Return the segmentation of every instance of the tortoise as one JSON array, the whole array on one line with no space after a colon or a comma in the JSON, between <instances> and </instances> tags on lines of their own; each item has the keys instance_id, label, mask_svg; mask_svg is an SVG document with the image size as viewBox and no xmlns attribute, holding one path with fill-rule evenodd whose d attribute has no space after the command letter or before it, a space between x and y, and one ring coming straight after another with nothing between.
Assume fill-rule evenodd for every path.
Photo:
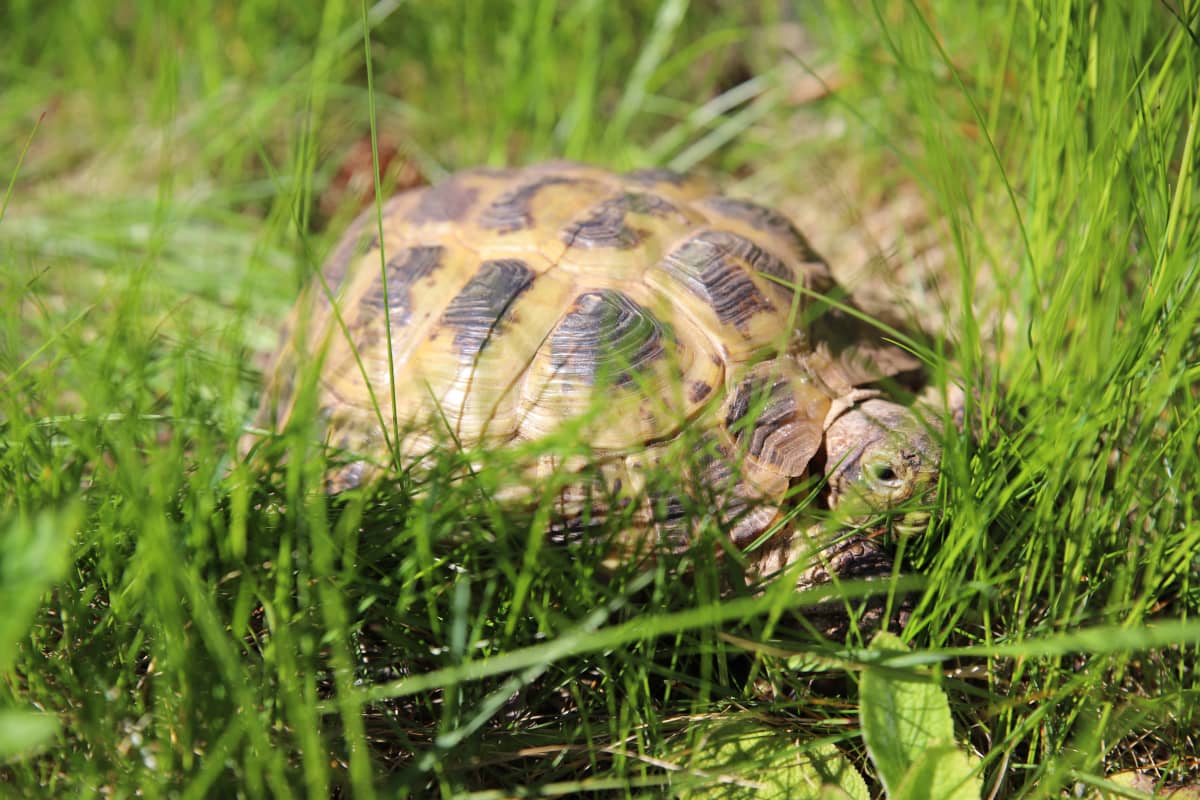
<instances>
[{"instance_id":1,"label":"tortoise","mask_svg":"<svg viewBox=\"0 0 1200 800\"><path fill-rule=\"evenodd\" d=\"M566 430L589 447L590 458L541 454L528 468L528 478L578 470L581 477L562 492L559 513L568 522L596 499L581 464L596 463L610 503L637 504L628 539L638 541L650 530L674 547L687 547L690 531L676 512L679 498L648 489L644 475L655 463L676 459L680 440L699 451L691 485L714 490L729 539L743 551L751 572L759 577L807 559L796 571L799 587L850 575L885 573L891 566L874 537L853 530L813 556L814 526L777 526L794 486L805 480L820 490L822 503L847 518L929 498L938 478L940 452L935 430L914 407L884 394L897 378L919 387L922 363L865 323L806 239L784 215L754 202L716 194L700 179L657 168L620 174L577 163L555 162L522 168L466 170L432 186L405 191L356 218L293 311L268 376L255 424L259 429L282 430L293 416L300 364L320 363L314 392L326 442L350 457L326 476L330 492L362 486L441 447L511 450ZM895 524L916 529L928 520L928 512L917 508ZM519 483L508 500L529 499Z\"/></svg>"}]
</instances>

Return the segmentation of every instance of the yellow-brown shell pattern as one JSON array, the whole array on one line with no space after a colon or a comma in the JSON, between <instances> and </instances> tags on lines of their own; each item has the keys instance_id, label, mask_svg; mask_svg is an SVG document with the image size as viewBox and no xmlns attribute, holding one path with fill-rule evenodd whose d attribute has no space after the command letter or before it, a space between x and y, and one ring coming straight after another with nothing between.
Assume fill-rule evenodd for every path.
<instances>
[{"instance_id":1,"label":"yellow-brown shell pattern","mask_svg":"<svg viewBox=\"0 0 1200 800\"><path fill-rule=\"evenodd\" d=\"M702 183L660 169L618 174L560 161L523 169L470 171L396 197L383 206L381 231L373 208L356 220L331 255L318 282L296 309L289 341L282 346L258 421L262 427L281 427L292 412L296 363L321 363L316 398L330 444L386 464L392 423L431 432L404 439L402 454L450 440L466 447L535 439L574 424L594 449L621 453L671 438L715 397L724 395L751 365L775 353L808 349L804 312L811 299L796 286L821 292L834 285L827 268L789 221L763 206L714 194ZM361 476L356 471L342 482L351 486Z\"/></svg>"}]
</instances>

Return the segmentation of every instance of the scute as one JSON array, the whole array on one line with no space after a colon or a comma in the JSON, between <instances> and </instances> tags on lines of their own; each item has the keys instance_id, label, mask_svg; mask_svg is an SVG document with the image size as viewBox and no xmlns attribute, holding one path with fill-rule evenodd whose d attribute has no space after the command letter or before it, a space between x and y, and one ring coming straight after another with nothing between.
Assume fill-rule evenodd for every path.
<instances>
[{"instance_id":1,"label":"scute","mask_svg":"<svg viewBox=\"0 0 1200 800\"><path fill-rule=\"evenodd\" d=\"M550 350L550 359L557 377L591 386L607 383L622 388L633 382L636 375L653 368L655 362L665 357L664 338L670 335L663 323L620 291L605 289L578 295L572 307L555 328L545 345Z\"/></svg>"},{"instance_id":2,"label":"scute","mask_svg":"<svg viewBox=\"0 0 1200 800\"><path fill-rule=\"evenodd\" d=\"M757 365L746 373L730 391L724 409L722 422L744 460L751 479L763 485L777 485L776 477L788 480L803 475L822 445L824 421L831 406L830 398L810 373L796 362L769 361Z\"/></svg>"},{"instance_id":3,"label":"scute","mask_svg":"<svg viewBox=\"0 0 1200 800\"><path fill-rule=\"evenodd\" d=\"M479 188L471 185L471 181L466 176L459 176L427 188L422 191L418 201L406 216L409 222L419 225L433 223L454 223L463 221L475 205L480 193Z\"/></svg>"},{"instance_id":4,"label":"scute","mask_svg":"<svg viewBox=\"0 0 1200 800\"><path fill-rule=\"evenodd\" d=\"M384 333L376 320L387 319L394 330L402 329L408 325L412 318L414 290L420 281L431 276L441 265L445 248L439 245L429 245L404 248L391 254L384 266L386 282L382 279L370 284L359 300L350 328L364 337L357 342L360 350L370 346Z\"/></svg>"},{"instance_id":5,"label":"scute","mask_svg":"<svg viewBox=\"0 0 1200 800\"><path fill-rule=\"evenodd\" d=\"M625 449L675 434L687 419L695 414L707 396L687 392L689 384L721 385L725 365L711 356L706 337L687 320L669 315L670 307L658 297L643 290L635 294L612 289L579 293L555 326L533 360L524 384L521 433L524 438L540 438L578 420L592 445L604 449Z\"/></svg>"},{"instance_id":6,"label":"scute","mask_svg":"<svg viewBox=\"0 0 1200 800\"><path fill-rule=\"evenodd\" d=\"M702 199L698 205L704 210L709 221L713 224L735 229L741 228L743 223L753 231L751 238L766 235L778 245L779 251L805 263L823 263L806 239L790 220L774 209L743 199L718 195Z\"/></svg>"},{"instance_id":7,"label":"scute","mask_svg":"<svg viewBox=\"0 0 1200 800\"><path fill-rule=\"evenodd\" d=\"M481 211L477 222L482 228L504 235L531 228L535 225L533 210L533 202L539 191L546 187L570 183L572 179L566 176L553 174L538 177L522 183L514 189L504 193Z\"/></svg>"},{"instance_id":8,"label":"scute","mask_svg":"<svg viewBox=\"0 0 1200 800\"><path fill-rule=\"evenodd\" d=\"M706 181L694 175L680 173L672 170L660 168L650 168L631 171L619 177L624 184L641 191L652 191L677 203L690 203L709 194L712 188Z\"/></svg>"},{"instance_id":9,"label":"scute","mask_svg":"<svg viewBox=\"0 0 1200 800\"><path fill-rule=\"evenodd\" d=\"M790 267L741 237L711 228L702 228L676 245L646 274L646 282L673 300L712 335L715 347L721 348L729 359L738 362L750 360L772 350L786 350L797 333L797 322L806 301L783 282L775 283L763 274L764 265L783 280Z\"/></svg>"},{"instance_id":10,"label":"scute","mask_svg":"<svg viewBox=\"0 0 1200 800\"><path fill-rule=\"evenodd\" d=\"M449 304L411 359L412 369L405 393L423 398L428 409L436 402L437 412L430 434L418 438L425 447L446 439L449 432L463 446L473 446L486 441L505 441L518 434L522 420L520 409L521 389L527 368L557 320L553 311L565 305L573 287L552 272L536 276L517 260L489 262Z\"/></svg>"},{"instance_id":11,"label":"scute","mask_svg":"<svg viewBox=\"0 0 1200 800\"><path fill-rule=\"evenodd\" d=\"M700 222L702 218L685 207L657 194L619 189L591 205L584 207L562 229L560 236L565 248L558 262L559 267L578 276L581 281L640 281L647 267L659 258L665 246Z\"/></svg>"},{"instance_id":12,"label":"scute","mask_svg":"<svg viewBox=\"0 0 1200 800\"><path fill-rule=\"evenodd\" d=\"M475 217L456 227L453 232L460 243L476 252L481 260L511 257L529 260L534 254L548 265L557 264L568 246L559 233L574 221L582 209L586 209L610 196L613 190L611 183L587 174L537 172L527 175L481 204Z\"/></svg>"},{"instance_id":13,"label":"scute","mask_svg":"<svg viewBox=\"0 0 1200 800\"><path fill-rule=\"evenodd\" d=\"M478 270L445 308L440 321L440 328L452 330L454 337L454 345L461 363L473 363L487 346L493 335L500 336L508 322L508 312L515 301L533 283L534 273L525 262L516 259L487 260L479 266Z\"/></svg>"},{"instance_id":14,"label":"scute","mask_svg":"<svg viewBox=\"0 0 1200 800\"><path fill-rule=\"evenodd\" d=\"M424 398L404 388L413 380L410 371L412 354L439 320L441 310L476 273L478 265L473 255L457 246L432 244L397 249L387 261L388 301L390 306L388 315L376 310L375 303L382 303L383 282L378 249L364 257L357 272L347 277L345 290L338 300L339 315L345 326L344 330L333 313L315 317L306 346L310 353L325 352L320 387L329 397L320 404L339 408L339 418L354 426L378 427L380 416L391 422L391 375L396 374L397 417L402 422L416 414ZM389 358L389 321L391 350Z\"/></svg>"},{"instance_id":15,"label":"scute","mask_svg":"<svg viewBox=\"0 0 1200 800\"><path fill-rule=\"evenodd\" d=\"M413 337L406 335L414 321L415 302L425 299L443 285L434 276L444 265L446 250L438 245L399 249L385 264L383 273L362 272L349 302L339 302L340 317L345 327L344 333L331 311L325 335L329 337L327 359L332 359L322 373L322 412L330 418L332 427L379 428L375 409L388 407L391 394L389 365ZM388 341L389 323L391 332L393 360L389 360ZM352 444L362 439L352 435L347 441Z\"/></svg>"}]
</instances>

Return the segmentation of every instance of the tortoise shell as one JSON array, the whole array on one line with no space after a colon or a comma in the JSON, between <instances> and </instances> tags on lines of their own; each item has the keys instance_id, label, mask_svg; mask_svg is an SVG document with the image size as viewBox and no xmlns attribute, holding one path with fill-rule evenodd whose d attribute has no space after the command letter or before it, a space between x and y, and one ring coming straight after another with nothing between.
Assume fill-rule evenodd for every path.
<instances>
[{"instance_id":1,"label":"tortoise shell","mask_svg":"<svg viewBox=\"0 0 1200 800\"><path fill-rule=\"evenodd\" d=\"M807 473L824 446L835 441L840 451L824 453L832 492L863 485L874 505L892 505L928 487L936 471L936 449L908 410L879 399L870 420L863 417L864 384L919 368L920 363L856 319L826 265L792 223L768 207L714 193L702 182L660 169L618 174L574 163L557 162L526 168L461 172L436 185L406 192L355 219L293 315L256 421L260 428L282 429L294 411L298 365L319 360L316 400L328 444L353 455L351 462L328 477L331 490L351 488L434 447L490 448L541 439L567 428L610 465L609 481L634 493L644 464L659 459L687 425L707 432L712 455L700 481L728 484L731 496L766 502L735 525L733 538L742 545L764 531L792 480ZM541 471L564 468L562 460L550 460Z\"/></svg>"}]
</instances>

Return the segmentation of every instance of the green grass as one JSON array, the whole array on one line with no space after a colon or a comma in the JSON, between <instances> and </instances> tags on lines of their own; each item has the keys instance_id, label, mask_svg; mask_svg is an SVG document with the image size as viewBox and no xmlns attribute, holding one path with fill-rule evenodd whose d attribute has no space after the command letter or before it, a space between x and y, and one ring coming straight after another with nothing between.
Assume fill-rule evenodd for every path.
<instances>
[{"instance_id":1,"label":"green grass","mask_svg":"<svg viewBox=\"0 0 1200 800\"><path fill-rule=\"evenodd\" d=\"M670 2L293 4L204 2L141 4L10 0L0 11L0 177L13 179L0 213L0 716L0 795L87 796L508 795L525 786L559 794L666 792L721 718L754 719L804 749L834 744L874 781L855 717L860 655L838 656L787 613L788 592L722 598L719 530L678 560L602 575L602 539L560 548L545 542L546 513L512 513L492 501L504 464L461 482L453 456L438 460L419 491L331 500L319 491L322 460L301 432L282 441L293 457L265 478L232 455L257 400L261 364L285 311L354 210L330 192L347 149L375 134L430 180L463 166L573 156L620 168L661 164L725 175L731 189L830 222L809 234L834 252L874 211L897 218L898 244L882 243L890 280L948 347L950 373L970 390L971 434L947 442L943 521L924 539L902 544L904 570L924 578L910 627L912 670L929 664L950 695L959 741L981 757L985 788L998 797L1050 797L1136 767L1168 782L1196 781L1200 583L1200 141L1200 4L1188 3L869 1L794 14L773 3ZM906 190L924 202L927 224L906 230L896 200ZM837 89L814 101L796 99L816 73ZM803 672L788 654L833 658L826 673ZM939 244L922 259L904 256L923 231ZM776 756L754 750L739 767L748 777Z\"/></svg>"}]
</instances>

